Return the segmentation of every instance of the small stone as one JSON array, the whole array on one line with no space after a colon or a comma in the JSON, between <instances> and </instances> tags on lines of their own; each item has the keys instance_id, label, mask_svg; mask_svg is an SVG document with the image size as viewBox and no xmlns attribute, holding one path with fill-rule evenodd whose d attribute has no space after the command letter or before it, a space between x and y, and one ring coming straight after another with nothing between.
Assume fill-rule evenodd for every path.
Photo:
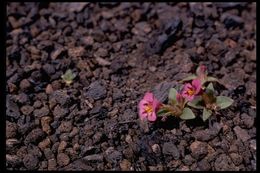
<instances>
[{"instance_id":1,"label":"small stone","mask_svg":"<svg viewBox=\"0 0 260 173\"><path fill-rule=\"evenodd\" d=\"M65 166L69 164L70 160L69 156L63 153L59 153L57 156L57 161L58 165L63 166Z\"/></svg>"},{"instance_id":2,"label":"small stone","mask_svg":"<svg viewBox=\"0 0 260 173\"><path fill-rule=\"evenodd\" d=\"M94 155L89 155L83 158L84 160L89 161L93 161L102 162L103 160L103 155L99 154L92 154Z\"/></svg>"},{"instance_id":3,"label":"small stone","mask_svg":"<svg viewBox=\"0 0 260 173\"><path fill-rule=\"evenodd\" d=\"M20 88L23 92L24 91L28 90L31 86L30 82L26 79L23 79L20 83Z\"/></svg>"},{"instance_id":4,"label":"small stone","mask_svg":"<svg viewBox=\"0 0 260 173\"><path fill-rule=\"evenodd\" d=\"M43 141L38 144L38 146L43 152L46 148L50 147L51 142L49 138L47 136L47 138L43 140Z\"/></svg>"},{"instance_id":5,"label":"small stone","mask_svg":"<svg viewBox=\"0 0 260 173\"><path fill-rule=\"evenodd\" d=\"M171 142L168 142L163 144L163 149L162 151L164 155L170 155L175 159L179 159L180 155L179 151L175 144Z\"/></svg>"},{"instance_id":6,"label":"small stone","mask_svg":"<svg viewBox=\"0 0 260 173\"><path fill-rule=\"evenodd\" d=\"M69 137L71 137L71 138L75 136L79 133L79 129L77 127L73 127L72 131L70 132Z\"/></svg>"},{"instance_id":7,"label":"small stone","mask_svg":"<svg viewBox=\"0 0 260 173\"><path fill-rule=\"evenodd\" d=\"M10 121L6 121L6 138L12 138L16 136L17 132L17 124L9 122Z\"/></svg>"},{"instance_id":8,"label":"small stone","mask_svg":"<svg viewBox=\"0 0 260 173\"><path fill-rule=\"evenodd\" d=\"M93 143L95 144L100 142L103 136L103 133L99 132L96 132L93 137Z\"/></svg>"},{"instance_id":9,"label":"small stone","mask_svg":"<svg viewBox=\"0 0 260 173\"><path fill-rule=\"evenodd\" d=\"M201 172L202 171L210 171L211 170L211 166L207 160L206 159L202 159L202 160L197 163L199 164L197 164Z\"/></svg>"},{"instance_id":10,"label":"small stone","mask_svg":"<svg viewBox=\"0 0 260 173\"><path fill-rule=\"evenodd\" d=\"M35 111L33 112L35 117L42 118L40 117L47 116L48 115L50 111L49 110L47 106L45 106L40 109L33 110Z\"/></svg>"},{"instance_id":11,"label":"small stone","mask_svg":"<svg viewBox=\"0 0 260 173\"><path fill-rule=\"evenodd\" d=\"M106 95L106 88L104 86L103 87L99 81L94 81L96 82L91 83L87 92L86 93L87 96L94 99L94 100L98 100L105 97Z\"/></svg>"},{"instance_id":12,"label":"small stone","mask_svg":"<svg viewBox=\"0 0 260 173\"><path fill-rule=\"evenodd\" d=\"M125 141L129 144L133 142L132 139L133 138L129 135L127 135L125 139Z\"/></svg>"},{"instance_id":13,"label":"small stone","mask_svg":"<svg viewBox=\"0 0 260 173\"><path fill-rule=\"evenodd\" d=\"M132 164L128 161L129 160L123 159L121 163L120 161L120 167L122 171L130 171L131 165Z\"/></svg>"},{"instance_id":14,"label":"small stone","mask_svg":"<svg viewBox=\"0 0 260 173\"><path fill-rule=\"evenodd\" d=\"M236 153L231 153L230 156L233 162L236 166L240 165L243 161L243 157L240 155Z\"/></svg>"},{"instance_id":15,"label":"small stone","mask_svg":"<svg viewBox=\"0 0 260 173\"><path fill-rule=\"evenodd\" d=\"M96 57L96 60L99 65L104 66L108 66L112 63L110 62L109 61L105 59L100 57Z\"/></svg>"},{"instance_id":16,"label":"small stone","mask_svg":"<svg viewBox=\"0 0 260 173\"><path fill-rule=\"evenodd\" d=\"M70 48L68 51L69 56L74 57L80 57L84 55L85 53L85 48L83 47L77 47L73 48Z\"/></svg>"},{"instance_id":17,"label":"small stone","mask_svg":"<svg viewBox=\"0 0 260 173\"><path fill-rule=\"evenodd\" d=\"M186 155L184 159L183 158L183 163L188 166L192 165L192 163L196 161L193 157L190 156L192 155Z\"/></svg>"},{"instance_id":18,"label":"small stone","mask_svg":"<svg viewBox=\"0 0 260 173\"><path fill-rule=\"evenodd\" d=\"M21 110L21 112L25 115L29 115L33 112L34 108L32 106L26 105L24 106L22 106L20 110Z\"/></svg>"},{"instance_id":19,"label":"small stone","mask_svg":"<svg viewBox=\"0 0 260 173\"><path fill-rule=\"evenodd\" d=\"M85 37L84 38L83 36L82 41L86 46L92 46L94 44L94 40L93 37L89 36Z\"/></svg>"},{"instance_id":20,"label":"small stone","mask_svg":"<svg viewBox=\"0 0 260 173\"><path fill-rule=\"evenodd\" d=\"M48 116L43 117L41 118L41 122L42 130L49 135L50 134L52 130L51 129L50 124L52 120L52 118Z\"/></svg>"},{"instance_id":21,"label":"small stone","mask_svg":"<svg viewBox=\"0 0 260 173\"><path fill-rule=\"evenodd\" d=\"M58 129L61 133L66 132L70 132L72 129L72 121L62 121L61 124Z\"/></svg>"},{"instance_id":22,"label":"small stone","mask_svg":"<svg viewBox=\"0 0 260 173\"><path fill-rule=\"evenodd\" d=\"M220 155L216 157L215 164L214 162L215 171L238 171L237 169L230 158L231 157L229 157L225 154L220 154Z\"/></svg>"},{"instance_id":23,"label":"small stone","mask_svg":"<svg viewBox=\"0 0 260 173\"><path fill-rule=\"evenodd\" d=\"M44 153L45 157L47 160L51 159L55 157L53 153L50 148L46 148L45 150L44 148Z\"/></svg>"},{"instance_id":24,"label":"small stone","mask_svg":"<svg viewBox=\"0 0 260 173\"><path fill-rule=\"evenodd\" d=\"M54 170L56 170L57 163L55 158L51 158L53 159L49 159L48 162L48 169L49 171Z\"/></svg>"},{"instance_id":25,"label":"small stone","mask_svg":"<svg viewBox=\"0 0 260 173\"><path fill-rule=\"evenodd\" d=\"M159 145L158 144L154 144L153 146L152 144L152 151L157 154L161 153L161 150Z\"/></svg>"},{"instance_id":26,"label":"small stone","mask_svg":"<svg viewBox=\"0 0 260 173\"><path fill-rule=\"evenodd\" d=\"M191 152L192 152L191 155L196 159L201 159L207 155L208 153L208 147L207 143L198 141L193 142L190 146Z\"/></svg>"},{"instance_id":27,"label":"small stone","mask_svg":"<svg viewBox=\"0 0 260 173\"><path fill-rule=\"evenodd\" d=\"M58 49L54 51L51 55L51 59L54 60L58 58L64 53L65 53L66 50L63 48L58 48Z\"/></svg>"},{"instance_id":28,"label":"small stone","mask_svg":"<svg viewBox=\"0 0 260 173\"><path fill-rule=\"evenodd\" d=\"M59 119L64 117L68 114L68 110L65 108L63 108L59 105L57 105L54 109L53 114L55 118L55 120L59 120Z\"/></svg>"},{"instance_id":29,"label":"small stone","mask_svg":"<svg viewBox=\"0 0 260 173\"><path fill-rule=\"evenodd\" d=\"M29 170L35 170L37 168L39 161L37 157L31 154L27 154L23 159L24 166Z\"/></svg>"},{"instance_id":30,"label":"small stone","mask_svg":"<svg viewBox=\"0 0 260 173\"><path fill-rule=\"evenodd\" d=\"M46 94L50 94L53 93L53 89L51 84L48 84L45 90Z\"/></svg>"},{"instance_id":31,"label":"small stone","mask_svg":"<svg viewBox=\"0 0 260 173\"><path fill-rule=\"evenodd\" d=\"M238 138L242 140L244 142L245 142L251 138L247 131L246 130L239 127L239 126L235 126L233 130L234 130L237 137Z\"/></svg>"},{"instance_id":32,"label":"small stone","mask_svg":"<svg viewBox=\"0 0 260 173\"><path fill-rule=\"evenodd\" d=\"M39 128L35 128L37 129L33 129L26 137L24 141L25 144L34 143L36 143L40 140L45 136L44 132Z\"/></svg>"},{"instance_id":33,"label":"small stone","mask_svg":"<svg viewBox=\"0 0 260 173\"><path fill-rule=\"evenodd\" d=\"M112 147L109 147L105 152L105 156L107 161L110 163L116 163L122 159L122 153L116 150Z\"/></svg>"},{"instance_id":34,"label":"small stone","mask_svg":"<svg viewBox=\"0 0 260 173\"><path fill-rule=\"evenodd\" d=\"M243 123L246 127L247 128L249 129L253 127L254 123L254 118L250 116L245 113L244 112L241 116L241 119Z\"/></svg>"},{"instance_id":35,"label":"small stone","mask_svg":"<svg viewBox=\"0 0 260 173\"><path fill-rule=\"evenodd\" d=\"M67 142L65 141L61 141L58 148L58 153L62 153L66 148L67 146Z\"/></svg>"}]
</instances>

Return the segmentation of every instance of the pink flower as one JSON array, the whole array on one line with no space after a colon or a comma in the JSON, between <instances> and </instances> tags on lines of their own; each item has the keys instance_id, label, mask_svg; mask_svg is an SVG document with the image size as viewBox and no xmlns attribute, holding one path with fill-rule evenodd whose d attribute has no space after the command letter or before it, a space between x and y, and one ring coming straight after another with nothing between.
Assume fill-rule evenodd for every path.
<instances>
[{"instance_id":1,"label":"pink flower","mask_svg":"<svg viewBox=\"0 0 260 173\"><path fill-rule=\"evenodd\" d=\"M201 81L198 79L194 79L192 82L192 84L189 83L185 84L185 85L181 94L183 98L184 97L185 98L189 101L193 100L194 96L198 94L200 92L201 88Z\"/></svg>"},{"instance_id":2,"label":"pink flower","mask_svg":"<svg viewBox=\"0 0 260 173\"><path fill-rule=\"evenodd\" d=\"M147 118L150 121L155 121L157 118L156 113L160 105L160 102L156 99L152 93L148 92L147 92L144 97L139 103L139 115L142 121L143 120Z\"/></svg>"}]
</instances>

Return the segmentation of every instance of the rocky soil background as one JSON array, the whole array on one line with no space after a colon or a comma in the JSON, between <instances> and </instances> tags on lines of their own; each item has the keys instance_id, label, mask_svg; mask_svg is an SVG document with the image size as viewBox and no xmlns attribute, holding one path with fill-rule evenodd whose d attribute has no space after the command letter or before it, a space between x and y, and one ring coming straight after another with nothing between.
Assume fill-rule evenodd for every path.
<instances>
[{"instance_id":1,"label":"rocky soil background","mask_svg":"<svg viewBox=\"0 0 260 173\"><path fill-rule=\"evenodd\" d=\"M6 36L6 169L11 170L205 170L245 170L249 171L256 170L256 18L256 3L7 3ZM199 117L194 120L182 121L172 118L164 122L157 122L153 124L140 123L136 107L146 91L152 90L163 102L169 88L177 84L176 82L194 71L199 64L207 65L210 75L219 78L224 86L215 83L218 94L230 97L236 101L231 107L220 112L220 117L213 116L210 122L203 122ZM61 77L69 68L77 75L70 87L66 85ZM196 112L200 117L202 112Z\"/></svg>"}]
</instances>

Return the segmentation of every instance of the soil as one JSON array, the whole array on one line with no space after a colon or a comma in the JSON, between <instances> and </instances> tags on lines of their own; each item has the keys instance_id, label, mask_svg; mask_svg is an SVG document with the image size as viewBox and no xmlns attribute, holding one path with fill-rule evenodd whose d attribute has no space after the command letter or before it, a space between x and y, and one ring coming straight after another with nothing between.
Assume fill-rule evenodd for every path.
<instances>
[{"instance_id":1,"label":"soil","mask_svg":"<svg viewBox=\"0 0 260 173\"><path fill-rule=\"evenodd\" d=\"M252 171L256 169L256 3L110 3L13 3L7 3L6 40L6 166L7 170L189 170L218 171L227 170ZM202 112L196 111L198 117L193 120L183 121L172 117L163 122L147 123L139 121L137 106L146 91L153 91L158 99L166 101L169 88L176 86L179 80L194 72L198 64L206 64L210 75L219 78L223 85L213 84L220 95L228 96L235 100L232 106L211 117L210 121L203 122L201 118ZM70 68L76 76L71 85L66 85L61 76Z\"/></svg>"}]
</instances>

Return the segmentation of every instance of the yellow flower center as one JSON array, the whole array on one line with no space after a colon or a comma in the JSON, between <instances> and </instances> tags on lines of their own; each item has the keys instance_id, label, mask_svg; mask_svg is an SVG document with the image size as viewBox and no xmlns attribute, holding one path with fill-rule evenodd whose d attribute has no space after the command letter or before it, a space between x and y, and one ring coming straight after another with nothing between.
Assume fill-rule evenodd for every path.
<instances>
[{"instance_id":1,"label":"yellow flower center","mask_svg":"<svg viewBox=\"0 0 260 173\"><path fill-rule=\"evenodd\" d=\"M146 113L152 113L153 111L152 105L150 104L146 106L145 109Z\"/></svg>"},{"instance_id":2,"label":"yellow flower center","mask_svg":"<svg viewBox=\"0 0 260 173\"><path fill-rule=\"evenodd\" d=\"M190 89L187 91L188 95L192 96L193 94L194 96L195 90L194 89Z\"/></svg>"}]
</instances>

